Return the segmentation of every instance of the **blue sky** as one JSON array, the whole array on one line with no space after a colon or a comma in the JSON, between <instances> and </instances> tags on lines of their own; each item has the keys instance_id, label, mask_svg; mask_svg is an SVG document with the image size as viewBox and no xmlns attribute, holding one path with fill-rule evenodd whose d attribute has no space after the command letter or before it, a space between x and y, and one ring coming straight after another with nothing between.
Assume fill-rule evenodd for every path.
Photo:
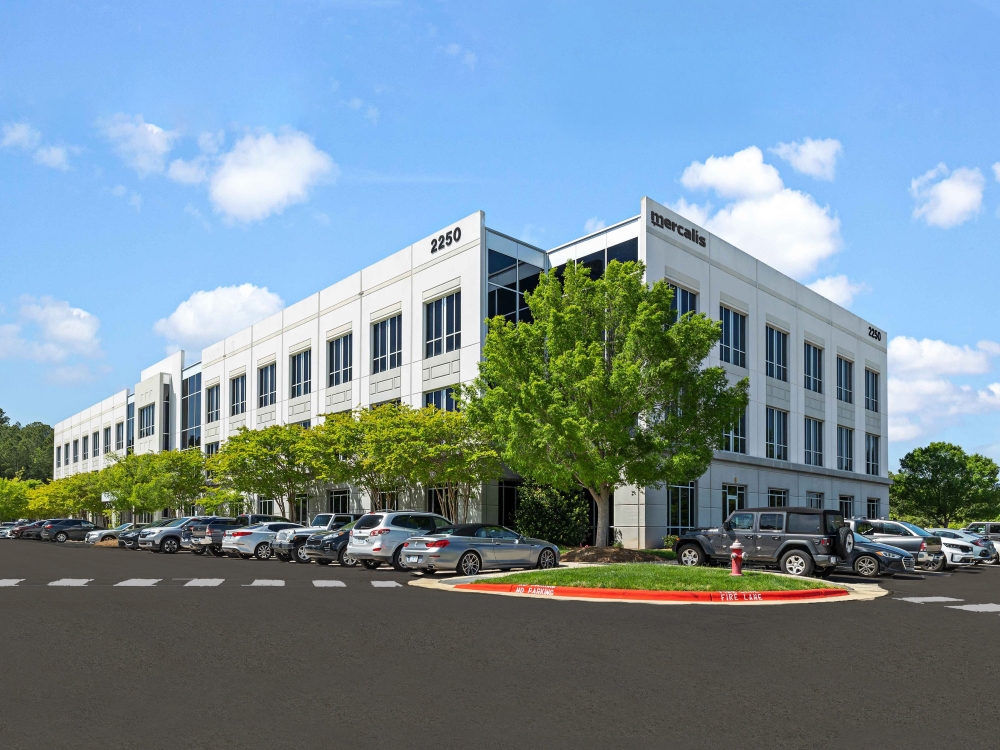
<instances>
[{"instance_id":1,"label":"blue sky","mask_svg":"<svg viewBox=\"0 0 1000 750\"><path fill-rule=\"evenodd\" d=\"M914 445L941 438L1000 457L998 339L990 309L1000 262L997 257L1000 96L996 89L1000 5L994 3L664 4L347 2L114 4L4 3L0 8L0 397L0 406L19 421L56 421L137 380L139 370L175 346L197 346L212 305L230 306L236 323L297 300L455 219L482 207L491 226L548 248L634 213L643 194L677 207L808 284L824 278L823 289L890 333L892 462Z\"/></svg>"}]
</instances>

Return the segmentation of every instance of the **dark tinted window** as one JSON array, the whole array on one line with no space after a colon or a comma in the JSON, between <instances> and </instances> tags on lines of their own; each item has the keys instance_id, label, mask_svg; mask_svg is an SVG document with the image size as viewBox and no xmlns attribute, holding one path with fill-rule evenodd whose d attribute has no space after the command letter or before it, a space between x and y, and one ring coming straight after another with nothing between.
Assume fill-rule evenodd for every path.
<instances>
[{"instance_id":1,"label":"dark tinted window","mask_svg":"<svg viewBox=\"0 0 1000 750\"><path fill-rule=\"evenodd\" d=\"M410 529L415 528L411 516L407 515L396 515L391 519L390 524L391 526L399 528Z\"/></svg>"},{"instance_id":2,"label":"dark tinted window","mask_svg":"<svg viewBox=\"0 0 1000 750\"><path fill-rule=\"evenodd\" d=\"M818 514L795 513L793 512L788 514L788 533L814 534L818 534L822 533L822 517Z\"/></svg>"},{"instance_id":3,"label":"dark tinted window","mask_svg":"<svg viewBox=\"0 0 1000 750\"><path fill-rule=\"evenodd\" d=\"M1000 524L990 524L989 532L987 533L994 534L1000 534ZM984 531L979 533L985 533Z\"/></svg>"},{"instance_id":4,"label":"dark tinted window","mask_svg":"<svg viewBox=\"0 0 1000 750\"><path fill-rule=\"evenodd\" d=\"M377 514L370 514L362 517L355 525L355 529L360 530L373 529L380 525L384 517L383 515Z\"/></svg>"},{"instance_id":5,"label":"dark tinted window","mask_svg":"<svg viewBox=\"0 0 1000 750\"><path fill-rule=\"evenodd\" d=\"M451 526L451 522L443 518L439 517L432 517L435 525L438 529L445 528Z\"/></svg>"},{"instance_id":6,"label":"dark tinted window","mask_svg":"<svg viewBox=\"0 0 1000 750\"><path fill-rule=\"evenodd\" d=\"M736 513L731 517L730 521L732 529L737 530L752 530L754 521L754 513Z\"/></svg>"},{"instance_id":7,"label":"dark tinted window","mask_svg":"<svg viewBox=\"0 0 1000 750\"><path fill-rule=\"evenodd\" d=\"M763 513L760 515L759 528L760 531L783 531L783 514L779 513Z\"/></svg>"},{"instance_id":8,"label":"dark tinted window","mask_svg":"<svg viewBox=\"0 0 1000 750\"><path fill-rule=\"evenodd\" d=\"M844 519L842 514L838 513L825 513L825 533L831 535L836 534L838 529L843 525Z\"/></svg>"},{"instance_id":9,"label":"dark tinted window","mask_svg":"<svg viewBox=\"0 0 1000 750\"><path fill-rule=\"evenodd\" d=\"M414 516L411 520L414 527L422 531L431 532L435 531L437 527L435 520L432 516Z\"/></svg>"},{"instance_id":10,"label":"dark tinted window","mask_svg":"<svg viewBox=\"0 0 1000 750\"><path fill-rule=\"evenodd\" d=\"M874 533L875 529L872 523L867 521L858 521L856 524L856 532L863 535L869 535Z\"/></svg>"},{"instance_id":11,"label":"dark tinted window","mask_svg":"<svg viewBox=\"0 0 1000 750\"><path fill-rule=\"evenodd\" d=\"M899 536L914 536L911 532L899 524L886 522L882 524L883 528L883 533Z\"/></svg>"},{"instance_id":12,"label":"dark tinted window","mask_svg":"<svg viewBox=\"0 0 1000 750\"><path fill-rule=\"evenodd\" d=\"M609 263L615 259L621 262L634 261L638 261L638 242L637 237L624 242L613 245L607 248L607 262Z\"/></svg>"},{"instance_id":13,"label":"dark tinted window","mask_svg":"<svg viewBox=\"0 0 1000 750\"><path fill-rule=\"evenodd\" d=\"M480 538L490 538L490 532L489 527L482 527L477 529L475 533L475 537Z\"/></svg>"}]
</instances>

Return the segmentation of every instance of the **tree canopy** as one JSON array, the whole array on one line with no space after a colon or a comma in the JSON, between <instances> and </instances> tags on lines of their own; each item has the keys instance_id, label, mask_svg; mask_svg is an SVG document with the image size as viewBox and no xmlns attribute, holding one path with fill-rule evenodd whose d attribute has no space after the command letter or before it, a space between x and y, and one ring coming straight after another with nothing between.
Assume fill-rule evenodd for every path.
<instances>
[{"instance_id":1,"label":"tree canopy","mask_svg":"<svg viewBox=\"0 0 1000 750\"><path fill-rule=\"evenodd\" d=\"M9 417L0 408L0 477L10 479L16 478L44 480L52 478L54 432L51 426L38 422L33 422L22 427L19 422L11 424Z\"/></svg>"}]
</instances>

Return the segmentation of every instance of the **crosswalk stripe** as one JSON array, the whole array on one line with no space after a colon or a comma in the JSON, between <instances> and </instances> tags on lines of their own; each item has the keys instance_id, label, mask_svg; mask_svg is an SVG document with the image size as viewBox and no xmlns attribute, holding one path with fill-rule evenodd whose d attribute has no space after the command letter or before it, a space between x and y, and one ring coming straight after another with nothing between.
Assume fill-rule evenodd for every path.
<instances>
[{"instance_id":1,"label":"crosswalk stripe","mask_svg":"<svg viewBox=\"0 0 1000 750\"><path fill-rule=\"evenodd\" d=\"M25 579L0 579L0 587L12 587L16 586Z\"/></svg>"},{"instance_id":2,"label":"crosswalk stripe","mask_svg":"<svg viewBox=\"0 0 1000 750\"><path fill-rule=\"evenodd\" d=\"M316 587L346 587L346 584L344 582L337 580L313 580L313 585Z\"/></svg>"},{"instance_id":3,"label":"crosswalk stripe","mask_svg":"<svg viewBox=\"0 0 1000 750\"><path fill-rule=\"evenodd\" d=\"M282 587L286 584L284 580L270 579L257 579L252 583L244 586L259 587Z\"/></svg>"},{"instance_id":4,"label":"crosswalk stripe","mask_svg":"<svg viewBox=\"0 0 1000 750\"><path fill-rule=\"evenodd\" d=\"M397 587L401 586L398 582L394 581L385 581L374 580L370 583L374 587L386 588Z\"/></svg>"},{"instance_id":5,"label":"crosswalk stripe","mask_svg":"<svg viewBox=\"0 0 1000 750\"><path fill-rule=\"evenodd\" d=\"M94 579L76 579L66 578L50 582L47 586L85 586Z\"/></svg>"},{"instance_id":6,"label":"crosswalk stripe","mask_svg":"<svg viewBox=\"0 0 1000 750\"><path fill-rule=\"evenodd\" d=\"M899 601L903 601L920 604L927 603L934 603L957 602L963 601L962 599L940 596L927 596L923 597L902 597L898 598Z\"/></svg>"},{"instance_id":7,"label":"crosswalk stripe","mask_svg":"<svg viewBox=\"0 0 1000 750\"><path fill-rule=\"evenodd\" d=\"M946 607L955 609L976 612L1000 612L1000 604L986 603L988 604L963 605Z\"/></svg>"},{"instance_id":8,"label":"crosswalk stripe","mask_svg":"<svg viewBox=\"0 0 1000 750\"><path fill-rule=\"evenodd\" d=\"M163 579L128 579L115 584L113 585L117 587L147 587L156 586L154 585Z\"/></svg>"},{"instance_id":9,"label":"crosswalk stripe","mask_svg":"<svg viewBox=\"0 0 1000 750\"><path fill-rule=\"evenodd\" d=\"M184 586L191 587L211 587L218 586L223 583L225 579L217 578L195 578L184 584Z\"/></svg>"}]
</instances>

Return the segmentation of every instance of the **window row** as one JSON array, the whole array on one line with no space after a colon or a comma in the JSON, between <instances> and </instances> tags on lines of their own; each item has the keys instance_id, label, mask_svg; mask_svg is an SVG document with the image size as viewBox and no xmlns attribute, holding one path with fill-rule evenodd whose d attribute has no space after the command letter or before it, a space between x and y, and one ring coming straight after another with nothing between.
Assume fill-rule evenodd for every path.
<instances>
[{"instance_id":1,"label":"window row","mask_svg":"<svg viewBox=\"0 0 1000 750\"><path fill-rule=\"evenodd\" d=\"M733 513L747 507L746 502L747 489L745 485L722 484L722 502L723 518L727 518ZM781 508L789 507L789 490L781 488L767 488L767 507ZM845 518L853 517L855 513L854 496L839 495L837 507ZM817 509L825 508L825 497L823 492L806 491L806 507ZM878 518L881 512L881 502L879 498L867 498L866 509L868 518ZM782 520L779 516L765 521L762 515L759 530L765 530L764 523L781 524ZM782 526L768 526L766 530L782 531Z\"/></svg>"}]
</instances>

